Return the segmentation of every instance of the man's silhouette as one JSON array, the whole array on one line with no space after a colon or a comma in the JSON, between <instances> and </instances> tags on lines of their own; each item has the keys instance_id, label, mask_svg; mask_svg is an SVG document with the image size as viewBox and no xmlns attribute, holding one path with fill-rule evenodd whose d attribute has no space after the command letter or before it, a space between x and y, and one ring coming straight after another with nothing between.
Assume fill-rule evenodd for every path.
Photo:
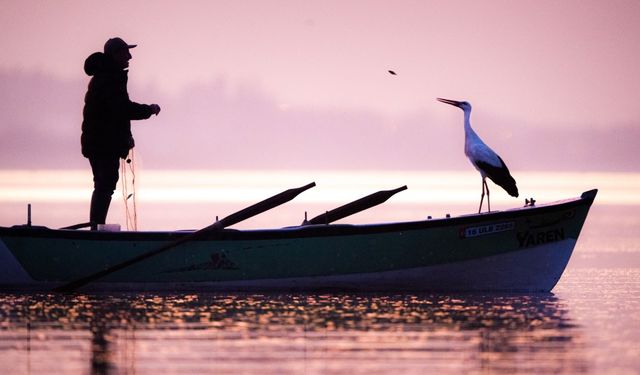
<instances>
[{"instance_id":1,"label":"man's silhouette","mask_svg":"<svg viewBox=\"0 0 640 375\"><path fill-rule=\"evenodd\" d=\"M89 159L93 173L94 189L91 200L90 219L93 230L100 224L105 223L110 203L119 175L120 158L126 158L130 149L134 147L134 141L131 132L131 120L148 119L151 115L160 113L160 107L156 104L140 104L130 100L127 89L129 61L132 57L129 50L137 45L129 45L120 38L111 38L104 44L104 52L95 52L85 60L84 70L91 78L85 98L81 138L82 154Z\"/></svg>"}]
</instances>

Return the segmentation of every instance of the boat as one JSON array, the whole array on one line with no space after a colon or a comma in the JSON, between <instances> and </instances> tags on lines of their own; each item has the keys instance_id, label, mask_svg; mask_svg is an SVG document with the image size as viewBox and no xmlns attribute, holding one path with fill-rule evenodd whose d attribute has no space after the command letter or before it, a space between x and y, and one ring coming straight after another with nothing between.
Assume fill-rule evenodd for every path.
<instances>
[{"instance_id":1,"label":"boat","mask_svg":"<svg viewBox=\"0 0 640 375\"><path fill-rule=\"evenodd\" d=\"M61 291L222 291L233 292L305 291L385 292L550 292L563 274L597 192L595 188L577 197L544 204L528 201L525 206L506 210L412 221L371 224L333 224L334 218L308 220L300 225L285 228L238 230L227 227L283 202L270 201L269 207L251 211L255 205L197 231L100 231L50 228L28 224L0 228L0 290ZM311 185L292 190L295 196Z\"/></svg>"}]
</instances>

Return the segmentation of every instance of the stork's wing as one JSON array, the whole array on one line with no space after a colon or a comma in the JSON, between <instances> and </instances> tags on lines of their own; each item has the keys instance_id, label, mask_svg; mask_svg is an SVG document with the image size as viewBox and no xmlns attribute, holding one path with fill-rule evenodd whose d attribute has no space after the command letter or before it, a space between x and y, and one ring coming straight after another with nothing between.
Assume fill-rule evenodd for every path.
<instances>
[{"instance_id":1,"label":"stork's wing","mask_svg":"<svg viewBox=\"0 0 640 375\"><path fill-rule=\"evenodd\" d=\"M511 196L518 197L519 193L516 184L516 182L509 172L509 170L503 160L496 154L502 166L495 166L485 162L476 160L475 163L494 183L500 186Z\"/></svg>"}]
</instances>

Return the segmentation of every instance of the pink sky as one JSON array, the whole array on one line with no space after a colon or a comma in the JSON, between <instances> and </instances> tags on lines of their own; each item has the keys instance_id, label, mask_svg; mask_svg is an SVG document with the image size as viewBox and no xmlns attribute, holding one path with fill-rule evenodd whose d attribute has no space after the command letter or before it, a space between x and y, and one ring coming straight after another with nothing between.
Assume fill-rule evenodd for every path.
<instances>
[{"instance_id":1,"label":"pink sky","mask_svg":"<svg viewBox=\"0 0 640 375\"><path fill-rule=\"evenodd\" d=\"M549 134L558 129L566 134L594 131L609 132L638 127L640 74L640 1L281 1L52 1L4 0L0 17L0 73L51 78L57 84L64 82L78 83L77 98L69 94L61 105L75 115L59 115L76 143L84 88L88 79L81 70L85 57L101 48L107 38L115 35L140 46L133 50L129 87L133 98L145 103L158 101L164 111L154 122L162 131L134 130L149 146L174 137L163 129L180 126L187 135L193 116L210 117L210 135L200 124L194 137L234 138L238 128L221 126L221 112L206 112L216 106L215 97L203 97L184 106L180 100L198 84L204 95L219 87L228 98L236 98L236 106L224 114L226 119L243 118L248 122L259 121L265 104L273 120L287 116L278 129L278 141L287 148L287 124L317 121L337 116L358 116L352 128L342 125L344 144L357 143L365 133L382 150L391 132L396 139L415 140L404 149L417 148L406 155L424 156L417 139L424 139L424 149L441 137L456 137L455 148L462 144L462 112L434 101L436 97L470 100L474 106L472 124L497 151L505 150L508 165L535 169L507 145L513 134L526 132L534 137L539 128ZM604 146L578 144L583 153L615 150L621 136L627 145L640 140L619 134L618 138L600 139ZM0 113L0 131L6 135L3 141L20 142L20 135L10 139L12 123ZM459 166L468 167L459 147L446 158L460 158ZM554 140L551 155L561 159L562 142ZM379 127L368 130L361 125L370 117ZM261 142L267 139L272 122L265 121ZM49 101L32 106L36 113L50 105ZM291 141L304 142L306 133L293 135ZM13 97L4 84L0 98ZM189 139L178 145L188 153ZM259 113L251 120L246 113ZM638 160L633 149L628 154ZM391 68L398 76L386 73ZM342 117L340 124L350 124Z\"/></svg>"}]
</instances>

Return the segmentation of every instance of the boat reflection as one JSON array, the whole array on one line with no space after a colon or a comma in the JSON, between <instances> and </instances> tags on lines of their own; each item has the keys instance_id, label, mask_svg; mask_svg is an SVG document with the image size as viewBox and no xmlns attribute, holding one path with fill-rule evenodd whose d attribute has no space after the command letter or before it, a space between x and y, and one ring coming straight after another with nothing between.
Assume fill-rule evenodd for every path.
<instances>
[{"instance_id":1,"label":"boat reflection","mask_svg":"<svg viewBox=\"0 0 640 375\"><path fill-rule=\"evenodd\" d=\"M174 295L148 294L80 295L0 295L0 360L7 373L137 373L158 372L221 373L230 372L271 374L296 373L388 373L395 370L404 373L470 373L481 372L502 373L586 373L587 369L581 328L573 325L566 305L553 294L531 295L410 295L344 294L248 295L208 294Z\"/></svg>"}]
</instances>

